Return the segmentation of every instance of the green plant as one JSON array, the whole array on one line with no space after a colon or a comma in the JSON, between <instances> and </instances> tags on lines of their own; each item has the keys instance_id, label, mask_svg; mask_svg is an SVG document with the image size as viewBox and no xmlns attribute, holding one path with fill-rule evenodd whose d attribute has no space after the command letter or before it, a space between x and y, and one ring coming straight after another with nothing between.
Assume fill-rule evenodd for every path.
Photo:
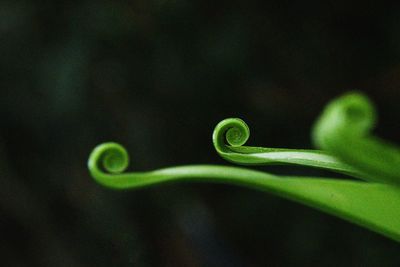
<instances>
[{"instance_id":1,"label":"green plant","mask_svg":"<svg viewBox=\"0 0 400 267\"><path fill-rule=\"evenodd\" d=\"M92 176L101 184L110 188L121 189L135 188L173 181L202 181L235 184L273 193L282 197L293 200L342 218L380 233L400 242L400 174L399 170L400 150L396 147L372 136L369 132L375 124L375 111L369 100L360 93L353 92L331 101L315 124L312 135L314 143L323 150L282 149L244 146L249 137L250 131L245 122L239 119L226 119L217 125L213 134L213 142L217 152L224 158L232 162L245 165L290 164L321 168L355 177L357 180L311 177L290 177L278 176L245 168L209 165L194 165L171 167L148 172L122 173L128 167L129 156L123 147L115 143L104 143L95 148L89 158L88 166Z\"/></svg>"}]
</instances>

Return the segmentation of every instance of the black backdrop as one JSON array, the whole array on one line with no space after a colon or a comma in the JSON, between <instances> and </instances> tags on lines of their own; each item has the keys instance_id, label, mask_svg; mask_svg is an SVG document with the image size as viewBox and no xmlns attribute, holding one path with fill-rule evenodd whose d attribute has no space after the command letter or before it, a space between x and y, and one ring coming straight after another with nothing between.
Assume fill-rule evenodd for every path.
<instances>
[{"instance_id":1,"label":"black backdrop","mask_svg":"<svg viewBox=\"0 0 400 267\"><path fill-rule=\"evenodd\" d=\"M165 166L195 163L227 164L214 151L211 141L213 126L226 117L242 117L250 126L253 133L249 144L279 147L306 148L311 146L309 134L312 123L328 100L346 91L356 89L366 92L378 106L381 120L376 134L399 143L400 57L400 8L383 2L359 5L336 1L318 3L282 1L184 1L112 0L57 1L1 0L0 5L0 235L1 265L8 266L358 266L400 266L399 245L372 232L297 204L262 193L226 185L200 184L169 184L141 190L117 192L101 187L90 178L86 166L88 155L95 145L110 140L120 142L131 152L132 170L149 170ZM300 168L264 167L259 169L276 173L326 175L322 172Z\"/></svg>"}]
</instances>

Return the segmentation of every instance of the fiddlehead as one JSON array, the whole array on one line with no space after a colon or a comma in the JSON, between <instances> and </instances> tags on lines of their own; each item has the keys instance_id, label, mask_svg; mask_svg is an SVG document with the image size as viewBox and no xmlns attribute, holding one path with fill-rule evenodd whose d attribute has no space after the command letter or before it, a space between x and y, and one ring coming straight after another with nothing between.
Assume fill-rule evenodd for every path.
<instances>
[{"instance_id":1,"label":"fiddlehead","mask_svg":"<svg viewBox=\"0 0 400 267\"><path fill-rule=\"evenodd\" d=\"M329 103L319 118L314 126L313 133L313 139L316 146L328 151L350 165L362 171L368 179L375 181L383 182L400 185L400 149L396 146L369 134L376 124L376 112L372 104L367 97L360 93L353 92L344 95L336 99Z\"/></svg>"},{"instance_id":2,"label":"fiddlehead","mask_svg":"<svg viewBox=\"0 0 400 267\"><path fill-rule=\"evenodd\" d=\"M300 165L325 169L347 174L359 178L363 178L363 174L330 154L319 150L291 149L256 147L244 146L250 135L250 131L248 126L243 120L236 118L230 118L222 121L215 127L213 134L213 143L216 150L220 156L229 161L236 163L247 165L260 165L283 164Z\"/></svg>"}]
</instances>

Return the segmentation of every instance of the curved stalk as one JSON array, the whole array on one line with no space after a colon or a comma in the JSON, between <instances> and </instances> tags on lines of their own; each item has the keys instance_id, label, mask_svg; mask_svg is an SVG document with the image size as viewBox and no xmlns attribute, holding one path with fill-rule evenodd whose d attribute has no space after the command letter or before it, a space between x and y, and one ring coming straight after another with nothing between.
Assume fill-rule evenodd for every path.
<instances>
[{"instance_id":1,"label":"curved stalk","mask_svg":"<svg viewBox=\"0 0 400 267\"><path fill-rule=\"evenodd\" d=\"M380 233L395 240L400 241L400 194L400 189L389 185L334 179L287 177L283 178L262 172L236 167L208 165L198 165L171 167L148 172L122 173L128 166L129 159L126 150L121 146L115 143L104 143L95 148L89 157L88 166L92 176L98 182L108 187L116 189L130 189L169 182L186 181L199 181L223 183L244 186L274 194L326 212Z\"/></svg>"},{"instance_id":2,"label":"curved stalk","mask_svg":"<svg viewBox=\"0 0 400 267\"><path fill-rule=\"evenodd\" d=\"M352 92L340 97L329 103L315 125L313 131L313 139L316 146L328 151L348 164L363 171L365 177L373 181L388 183L395 185L400 185L400 148L385 141L371 135L370 132L374 127L376 122L376 112L372 104L367 97L360 93Z\"/></svg>"},{"instance_id":3,"label":"curved stalk","mask_svg":"<svg viewBox=\"0 0 400 267\"><path fill-rule=\"evenodd\" d=\"M213 134L213 143L216 150L221 157L231 162L247 165L263 165L282 164L299 165L319 168L342 173L355 177L363 179L364 174L347 164L343 162L336 157L329 153L319 150L293 149L274 148L256 147L244 146L250 135L250 131L248 126L243 120L236 118L229 118L220 122L215 128Z\"/></svg>"}]
</instances>

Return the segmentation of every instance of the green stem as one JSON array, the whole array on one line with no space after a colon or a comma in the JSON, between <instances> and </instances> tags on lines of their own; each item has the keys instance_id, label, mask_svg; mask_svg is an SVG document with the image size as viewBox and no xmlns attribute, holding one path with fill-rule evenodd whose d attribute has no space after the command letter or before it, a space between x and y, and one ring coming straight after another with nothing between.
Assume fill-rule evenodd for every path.
<instances>
[{"instance_id":1,"label":"green stem","mask_svg":"<svg viewBox=\"0 0 400 267\"><path fill-rule=\"evenodd\" d=\"M376 112L372 104L369 99L360 93L352 92L336 99L329 104L327 106L315 125L313 131L313 139L316 146L328 151L348 164L358 169L362 170L366 178L373 181L388 183L395 185L400 185L400 149L396 146L371 135L370 132L373 128L376 122Z\"/></svg>"},{"instance_id":2,"label":"green stem","mask_svg":"<svg viewBox=\"0 0 400 267\"><path fill-rule=\"evenodd\" d=\"M248 126L243 120L236 118L231 118L221 121L215 128L213 134L213 143L216 150L221 157L231 162L247 165L263 165L282 164L299 165L319 168L342 173L355 177L363 179L364 174L347 164L341 161L336 157L327 152L319 150L291 149L256 147L243 146L247 141L250 135L250 131Z\"/></svg>"},{"instance_id":3,"label":"green stem","mask_svg":"<svg viewBox=\"0 0 400 267\"><path fill-rule=\"evenodd\" d=\"M135 188L176 181L195 181L214 182L244 186L271 193L312 207L321 210L385 235L400 242L400 189L388 185L345 180L333 179L286 177L282 178L262 172L235 167L204 165L181 166L166 168L148 172L122 173L128 166L128 154L123 147L115 143L104 143L94 149L89 158L88 165L91 174L96 181L110 188L121 189Z\"/></svg>"}]
</instances>

